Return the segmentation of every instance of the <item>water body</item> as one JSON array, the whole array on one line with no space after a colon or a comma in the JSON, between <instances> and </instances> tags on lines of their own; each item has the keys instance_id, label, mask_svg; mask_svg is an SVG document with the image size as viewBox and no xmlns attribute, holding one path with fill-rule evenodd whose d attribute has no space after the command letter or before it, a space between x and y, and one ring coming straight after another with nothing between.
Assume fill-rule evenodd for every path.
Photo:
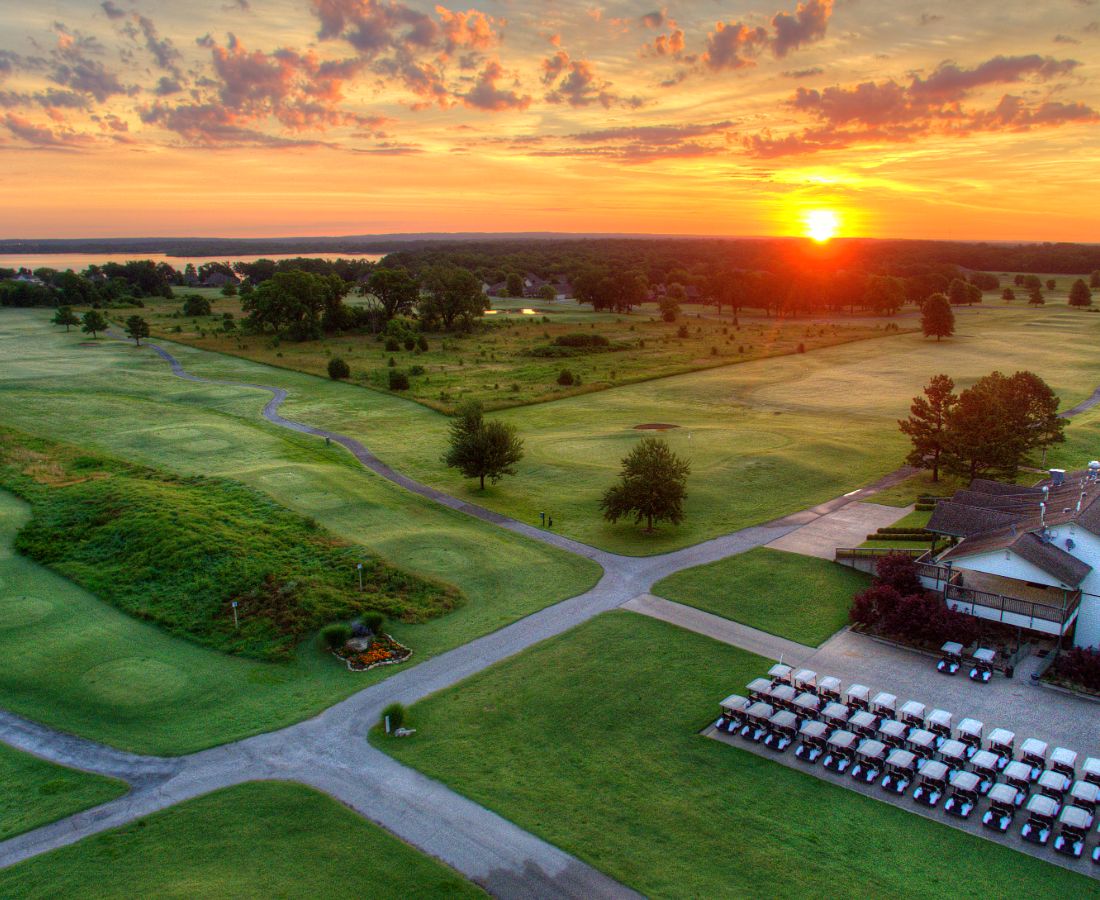
<instances>
[{"instance_id":1,"label":"water body","mask_svg":"<svg viewBox=\"0 0 1100 900\"><path fill-rule=\"evenodd\" d=\"M29 268L33 270L42 267L47 267L62 271L66 269L80 271L91 265L101 265L108 262L124 263L133 260L150 260L167 263L177 270L182 270L189 263L199 266L208 262L254 262L259 259L282 260L302 257L334 260L340 258L366 259L375 262L383 258L384 254L370 253L327 252L187 257L169 256L163 253L130 253L96 254L63 253L51 254L36 253L18 254L0 254L0 268Z\"/></svg>"}]
</instances>

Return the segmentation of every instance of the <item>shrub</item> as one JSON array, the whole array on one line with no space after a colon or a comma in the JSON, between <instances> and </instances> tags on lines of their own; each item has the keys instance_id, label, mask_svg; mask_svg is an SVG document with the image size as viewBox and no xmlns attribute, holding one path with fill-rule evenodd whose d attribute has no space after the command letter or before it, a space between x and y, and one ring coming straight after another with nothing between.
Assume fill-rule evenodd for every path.
<instances>
[{"instance_id":1,"label":"shrub","mask_svg":"<svg viewBox=\"0 0 1100 900\"><path fill-rule=\"evenodd\" d=\"M391 703L382 710L381 723L384 727L388 718L391 731L400 728L404 724L406 715L405 707L399 703Z\"/></svg>"},{"instance_id":2,"label":"shrub","mask_svg":"<svg viewBox=\"0 0 1100 900\"><path fill-rule=\"evenodd\" d=\"M554 344L565 347L594 348L605 348L610 346L610 342L605 336L598 334L570 333L572 334L560 335L554 339Z\"/></svg>"},{"instance_id":3,"label":"shrub","mask_svg":"<svg viewBox=\"0 0 1100 900\"><path fill-rule=\"evenodd\" d=\"M182 309L184 316L190 317L206 316L211 314L211 304L204 296L194 294L184 296Z\"/></svg>"},{"instance_id":4,"label":"shrub","mask_svg":"<svg viewBox=\"0 0 1100 900\"><path fill-rule=\"evenodd\" d=\"M1091 691L1100 691L1100 649L1090 649L1075 647L1058 657L1053 667L1053 674L1059 679L1079 685Z\"/></svg>"},{"instance_id":5,"label":"shrub","mask_svg":"<svg viewBox=\"0 0 1100 900\"><path fill-rule=\"evenodd\" d=\"M881 585L888 585L901 595L917 594L923 592L924 588L918 577L915 560L909 555L904 553L891 553L880 558L876 565L876 572L875 583Z\"/></svg>"},{"instance_id":6,"label":"shrub","mask_svg":"<svg viewBox=\"0 0 1100 900\"><path fill-rule=\"evenodd\" d=\"M429 350L429 345L427 340L424 335L420 335L417 339L416 344L417 349L425 352Z\"/></svg>"},{"instance_id":7,"label":"shrub","mask_svg":"<svg viewBox=\"0 0 1100 900\"><path fill-rule=\"evenodd\" d=\"M682 338L687 338L689 335L689 330L686 324L681 324L677 330L677 337Z\"/></svg>"},{"instance_id":8,"label":"shrub","mask_svg":"<svg viewBox=\"0 0 1100 900\"><path fill-rule=\"evenodd\" d=\"M396 361L394 357L390 357L387 363L388 367L392 368L396 367Z\"/></svg>"},{"instance_id":9,"label":"shrub","mask_svg":"<svg viewBox=\"0 0 1100 900\"><path fill-rule=\"evenodd\" d=\"M410 385L407 374L396 369L391 369L389 372L388 385L390 390L407 390Z\"/></svg>"},{"instance_id":10,"label":"shrub","mask_svg":"<svg viewBox=\"0 0 1100 900\"><path fill-rule=\"evenodd\" d=\"M409 370L409 374L412 376L421 376L425 374L425 368L421 365L413 365Z\"/></svg>"},{"instance_id":11,"label":"shrub","mask_svg":"<svg viewBox=\"0 0 1100 900\"><path fill-rule=\"evenodd\" d=\"M370 632L375 635L381 634L384 626L385 620L384 616L380 613L376 612L368 612L362 616L361 621L364 627Z\"/></svg>"},{"instance_id":12,"label":"shrub","mask_svg":"<svg viewBox=\"0 0 1100 900\"><path fill-rule=\"evenodd\" d=\"M334 357L328 361L327 369L329 377L334 380L344 379L350 377L350 369L347 363L341 357Z\"/></svg>"},{"instance_id":13,"label":"shrub","mask_svg":"<svg viewBox=\"0 0 1100 900\"><path fill-rule=\"evenodd\" d=\"M570 386L574 384L575 379L571 371L567 369L562 369L557 378L557 384L564 386Z\"/></svg>"},{"instance_id":14,"label":"shrub","mask_svg":"<svg viewBox=\"0 0 1100 900\"><path fill-rule=\"evenodd\" d=\"M352 630L349 625L342 623L335 623L324 627L320 632L322 640L326 647L331 650L337 650L343 647L352 637Z\"/></svg>"},{"instance_id":15,"label":"shrub","mask_svg":"<svg viewBox=\"0 0 1100 900\"><path fill-rule=\"evenodd\" d=\"M398 352L401 348L400 342L395 338L391 337L386 339L385 344L385 350L388 352Z\"/></svg>"},{"instance_id":16,"label":"shrub","mask_svg":"<svg viewBox=\"0 0 1100 900\"><path fill-rule=\"evenodd\" d=\"M413 337L409 337L404 340L403 345L406 351L413 351L416 347L416 341Z\"/></svg>"}]
</instances>

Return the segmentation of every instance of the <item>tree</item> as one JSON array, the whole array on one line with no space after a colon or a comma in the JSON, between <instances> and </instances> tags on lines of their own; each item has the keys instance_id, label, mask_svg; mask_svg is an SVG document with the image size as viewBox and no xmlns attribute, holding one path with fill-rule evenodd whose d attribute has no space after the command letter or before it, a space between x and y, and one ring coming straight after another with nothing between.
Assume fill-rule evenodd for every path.
<instances>
[{"instance_id":1,"label":"tree","mask_svg":"<svg viewBox=\"0 0 1100 900\"><path fill-rule=\"evenodd\" d=\"M682 285L676 283L669 286L666 292L659 300L658 305L663 321L671 323L675 322L680 313L680 305L686 298L686 292Z\"/></svg>"},{"instance_id":2,"label":"tree","mask_svg":"<svg viewBox=\"0 0 1100 900\"><path fill-rule=\"evenodd\" d=\"M350 374L350 369L346 361L339 357L333 357L328 361L327 369L329 376L332 380L338 380L348 378Z\"/></svg>"},{"instance_id":3,"label":"tree","mask_svg":"<svg viewBox=\"0 0 1100 900\"><path fill-rule=\"evenodd\" d=\"M1028 302L1030 305L1037 306L1044 305L1045 303L1041 287L1037 286L1031 286L1029 289L1029 295Z\"/></svg>"},{"instance_id":4,"label":"tree","mask_svg":"<svg viewBox=\"0 0 1100 900\"><path fill-rule=\"evenodd\" d=\"M955 306L963 305L970 302L970 293L967 282L961 279L957 278L950 283L948 291L948 297L951 304Z\"/></svg>"},{"instance_id":5,"label":"tree","mask_svg":"<svg viewBox=\"0 0 1100 900\"><path fill-rule=\"evenodd\" d=\"M1100 270L1096 270L1091 273L1089 282L1089 286L1093 288L1100 288Z\"/></svg>"},{"instance_id":6,"label":"tree","mask_svg":"<svg viewBox=\"0 0 1100 900\"><path fill-rule=\"evenodd\" d=\"M1055 291L1057 283L1055 279L1048 279L1044 282L1048 291Z\"/></svg>"},{"instance_id":7,"label":"tree","mask_svg":"<svg viewBox=\"0 0 1100 900\"><path fill-rule=\"evenodd\" d=\"M184 295L182 311L184 316L193 317L207 316L211 314L211 305L209 299L197 294Z\"/></svg>"},{"instance_id":8,"label":"tree","mask_svg":"<svg viewBox=\"0 0 1100 900\"><path fill-rule=\"evenodd\" d=\"M1015 299L1015 293L1013 289L1009 287L1003 288L1002 297L1006 302L1011 301Z\"/></svg>"},{"instance_id":9,"label":"tree","mask_svg":"<svg viewBox=\"0 0 1100 900\"><path fill-rule=\"evenodd\" d=\"M429 321L442 321L445 330L451 330L456 321L460 321L468 328L474 318L482 316L488 307L488 301L484 294L481 281L469 270L462 268L434 267L427 272L424 279L427 295L421 299L419 309L422 317Z\"/></svg>"},{"instance_id":10,"label":"tree","mask_svg":"<svg viewBox=\"0 0 1100 900\"><path fill-rule=\"evenodd\" d=\"M882 275L877 275L867 278L864 293L864 302L867 307L879 314L893 315L904 305L905 299L904 287L899 279Z\"/></svg>"},{"instance_id":11,"label":"tree","mask_svg":"<svg viewBox=\"0 0 1100 900\"><path fill-rule=\"evenodd\" d=\"M954 335L955 326L955 317L948 298L941 293L936 293L927 298L922 307L922 329L924 336L937 336L937 343L942 337Z\"/></svg>"},{"instance_id":12,"label":"tree","mask_svg":"<svg viewBox=\"0 0 1100 900\"><path fill-rule=\"evenodd\" d=\"M248 296L242 299L242 310L248 313L247 324L253 331L260 332L270 329L277 333L285 333L291 340L302 341L318 337L321 332L322 315L332 302L333 287L325 276L317 276L298 269L281 271L260 285Z\"/></svg>"},{"instance_id":13,"label":"tree","mask_svg":"<svg viewBox=\"0 0 1100 900\"><path fill-rule=\"evenodd\" d=\"M647 523L646 532L652 532L654 522L668 521L677 526L684 519L683 504L686 494L686 480L690 472L690 463L678 457L664 440L645 436L623 460L619 482L607 489L600 502L605 520L615 524L620 518L633 515L636 525L644 519Z\"/></svg>"},{"instance_id":14,"label":"tree","mask_svg":"<svg viewBox=\"0 0 1100 900\"><path fill-rule=\"evenodd\" d=\"M1077 307L1086 307L1091 306L1092 300L1091 292L1083 279L1077 279L1073 284L1069 296L1069 305Z\"/></svg>"},{"instance_id":15,"label":"tree","mask_svg":"<svg viewBox=\"0 0 1100 900\"><path fill-rule=\"evenodd\" d=\"M450 426L450 447L443 457L443 462L449 467L458 469L465 478L480 478L480 489L484 490L487 476L494 484L504 475L516 475L514 466L523 458L523 442L517 435L514 426L496 420L485 422L481 404L474 401L461 406Z\"/></svg>"},{"instance_id":16,"label":"tree","mask_svg":"<svg viewBox=\"0 0 1100 900\"><path fill-rule=\"evenodd\" d=\"M220 293L226 297L238 296L238 289L236 284L232 282L227 282L221 289Z\"/></svg>"},{"instance_id":17,"label":"tree","mask_svg":"<svg viewBox=\"0 0 1100 900\"><path fill-rule=\"evenodd\" d=\"M551 301L555 299L557 295L556 291L553 285L548 283L540 286L537 293L538 298L547 301Z\"/></svg>"},{"instance_id":18,"label":"tree","mask_svg":"<svg viewBox=\"0 0 1100 900\"><path fill-rule=\"evenodd\" d=\"M80 320L73 311L71 306L61 306L55 313L51 321L54 325L65 326L66 334L70 331L70 326L80 324Z\"/></svg>"},{"instance_id":19,"label":"tree","mask_svg":"<svg viewBox=\"0 0 1100 900\"><path fill-rule=\"evenodd\" d=\"M81 319L82 326L81 330L92 335L93 339L97 339L97 333L106 330L108 326L107 320L99 310L93 309L84 313Z\"/></svg>"},{"instance_id":20,"label":"tree","mask_svg":"<svg viewBox=\"0 0 1100 900\"><path fill-rule=\"evenodd\" d=\"M944 373L932 377L924 389L924 396L913 397L909 419L899 420L899 429L911 439L913 448L906 460L907 464L923 468L931 468L933 482L938 481L941 458L945 450L947 425L951 413L958 400L954 392L954 381Z\"/></svg>"},{"instance_id":21,"label":"tree","mask_svg":"<svg viewBox=\"0 0 1100 900\"><path fill-rule=\"evenodd\" d=\"M131 315L126 321L126 333L134 340L136 345L140 347L140 340L149 336L150 332L148 323L145 319L138 315Z\"/></svg>"},{"instance_id":22,"label":"tree","mask_svg":"<svg viewBox=\"0 0 1100 900\"><path fill-rule=\"evenodd\" d=\"M367 283L366 292L374 297L382 311L384 321L388 322L396 316L405 314L411 311L419 299L419 283L406 269L386 268L377 268L372 271Z\"/></svg>"},{"instance_id":23,"label":"tree","mask_svg":"<svg viewBox=\"0 0 1100 900\"><path fill-rule=\"evenodd\" d=\"M524 297L524 281L521 275L515 272L509 272L506 278L506 292L509 297L518 298Z\"/></svg>"}]
</instances>

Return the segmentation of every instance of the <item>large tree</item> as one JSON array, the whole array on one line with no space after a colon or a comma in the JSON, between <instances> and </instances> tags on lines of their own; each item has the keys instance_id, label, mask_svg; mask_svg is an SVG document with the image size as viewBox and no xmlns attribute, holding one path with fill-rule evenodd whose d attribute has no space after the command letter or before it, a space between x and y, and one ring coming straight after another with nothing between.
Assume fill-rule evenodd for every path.
<instances>
[{"instance_id":1,"label":"large tree","mask_svg":"<svg viewBox=\"0 0 1100 900\"><path fill-rule=\"evenodd\" d=\"M900 430L912 440L913 448L906 460L907 464L918 467L931 469L933 482L938 481L939 469L945 446L945 436L949 417L958 400L954 392L954 381L944 373L933 377L925 387L923 396L914 397L910 410L910 417L899 421Z\"/></svg>"},{"instance_id":2,"label":"large tree","mask_svg":"<svg viewBox=\"0 0 1100 900\"><path fill-rule=\"evenodd\" d=\"M319 337L321 333L322 316L333 304L333 286L326 277L314 275L301 270L279 272L256 288L250 295L242 299L242 309L248 314L247 323L252 331L262 332L269 329L277 333L285 333L290 339L301 341Z\"/></svg>"},{"instance_id":3,"label":"large tree","mask_svg":"<svg viewBox=\"0 0 1100 900\"><path fill-rule=\"evenodd\" d=\"M469 270L462 268L433 267L425 275L424 281L427 293L420 303L419 310L422 317L430 322L441 321L445 330L451 330L457 321L467 327L488 308L488 301L483 291L481 281Z\"/></svg>"},{"instance_id":4,"label":"large tree","mask_svg":"<svg viewBox=\"0 0 1100 900\"><path fill-rule=\"evenodd\" d=\"M951 304L957 306L971 303L971 296L968 284L964 279L957 278L951 281L948 291L948 297Z\"/></svg>"},{"instance_id":5,"label":"large tree","mask_svg":"<svg viewBox=\"0 0 1100 900\"><path fill-rule=\"evenodd\" d=\"M450 425L450 445L442 460L448 467L457 468L466 478L480 478L480 489L484 490L487 476L494 484L504 475L515 475L515 465L523 458L523 441L517 435L514 426L495 420L485 422L481 405L474 401L461 407Z\"/></svg>"},{"instance_id":6,"label":"large tree","mask_svg":"<svg viewBox=\"0 0 1100 900\"><path fill-rule=\"evenodd\" d=\"M67 334L71 326L80 324L80 320L73 311L72 306L60 306L57 310L51 320L52 324L65 326Z\"/></svg>"},{"instance_id":7,"label":"large tree","mask_svg":"<svg viewBox=\"0 0 1100 900\"><path fill-rule=\"evenodd\" d=\"M632 514L636 525L645 519L647 532L652 532L654 522L665 521L678 524L684 519L683 504L686 497L686 480L690 472L690 464L676 455L664 440L653 437L644 437L623 460L619 482L607 489L600 502L605 520L613 523Z\"/></svg>"},{"instance_id":8,"label":"large tree","mask_svg":"<svg viewBox=\"0 0 1100 900\"><path fill-rule=\"evenodd\" d=\"M942 337L954 335L955 317L948 298L941 293L935 293L928 297L922 306L922 329L924 336L936 336L938 342Z\"/></svg>"},{"instance_id":9,"label":"large tree","mask_svg":"<svg viewBox=\"0 0 1100 900\"><path fill-rule=\"evenodd\" d=\"M1092 305L1092 296L1088 286L1083 279L1077 279L1073 284L1069 296L1069 305L1077 307L1087 307Z\"/></svg>"},{"instance_id":10,"label":"large tree","mask_svg":"<svg viewBox=\"0 0 1100 900\"><path fill-rule=\"evenodd\" d=\"M138 315L131 315L126 321L126 333L134 340L136 345L140 346L141 339L149 336L150 330L148 323L145 319Z\"/></svg>"},{"instance_id":11,"label":"large tree","mask_svg":"<svg viewBox=\"0 0 1100 900\"><path fill-rule=\"evenodd\" d=\"M108 326L108 322L99 310L93 309L84 313L81 321L82 325L81 330L85 333L91 334L94 340L97 338L97 333L106 330Z\"/></svg>"},{"instance_id":12,"label":"large tree","mask_svg":"<svg viewBox=\"0 0 1100 900\"><path fill-rule=\"evenodd\" d=\"M383 314L383 319L387 322L396 316L411 312L419 298L419 283L407 270L400 268L377 268L372 271L367 283L366 292L375 298Z\"/></svg>"}]
</instances>

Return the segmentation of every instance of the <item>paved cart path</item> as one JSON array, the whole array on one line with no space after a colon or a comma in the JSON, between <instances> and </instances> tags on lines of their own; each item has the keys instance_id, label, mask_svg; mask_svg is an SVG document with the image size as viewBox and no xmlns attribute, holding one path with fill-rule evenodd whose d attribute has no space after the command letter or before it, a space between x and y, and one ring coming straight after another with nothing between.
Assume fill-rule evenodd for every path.
<instances>
[{"instance_id":1,"label":"paved cart path","mask_svg":"<svg viewBox=\"0 0 1100 900\"><path fill-rule=\"evenodd\" d=\"M175 376L198 383L250 388L272 394L261 413L268 422L294 431L327 438L345 447L369 470L420 496L548 545L594 559L604 570L595 587L443 654L403 670L297 725L186 756L164 759L129 754L53 730L9 714L0 714L0 741L61 764L124 779L133 786L129 795L0 843L0 869L215 790L252 780L295 780L324 791L411 844L445 862L494 895L502 897L592 898L637 896L633 892L584 863L369 745L365 734L390 702L413 703L647 592L656 581L682 569L714 561L764 545L816 519L910 476L914 469L900 469L868 487L773 522L748 528L661 556L623 557L534 527L454 497L395 471L355 438L287 419L278 412L289 393L275 386L203 378L190 373L163 346L147 345L169 363Z\"/></svg>"}]
</instances>

